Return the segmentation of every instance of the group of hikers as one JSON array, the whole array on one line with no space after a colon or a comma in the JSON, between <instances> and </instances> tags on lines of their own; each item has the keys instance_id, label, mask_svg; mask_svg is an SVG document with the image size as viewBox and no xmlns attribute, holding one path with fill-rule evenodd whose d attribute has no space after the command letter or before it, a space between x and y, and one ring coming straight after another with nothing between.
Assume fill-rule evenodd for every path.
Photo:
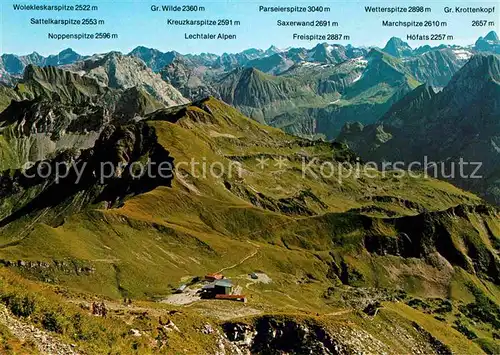
<instances>
[{"instance_id":1,"label":"group of hikers","mask_svg":"<svg viewBox=\"0 0 500 355\"><path fill-rule=\"evenodd\" d=\"M91 309L91 313L94 315L105 317L106 317L107 313L107 309L103 301L99 303L97 302L92 302Z\"/></svg>"},{"instance_id":2,"label":"group of hikers","mask_svg":"<svg viewBox=\"0 0 500 355\"><path fill-rule=\"evenodd\" d=\"M91 305L91 313L94 315L99 316L106 317L108 311L104 303L105 302L97 302L93 301ZM132 304L132 300L129 298L124 298L123 303L129 308Z\"/></svg>"}]
</instances>

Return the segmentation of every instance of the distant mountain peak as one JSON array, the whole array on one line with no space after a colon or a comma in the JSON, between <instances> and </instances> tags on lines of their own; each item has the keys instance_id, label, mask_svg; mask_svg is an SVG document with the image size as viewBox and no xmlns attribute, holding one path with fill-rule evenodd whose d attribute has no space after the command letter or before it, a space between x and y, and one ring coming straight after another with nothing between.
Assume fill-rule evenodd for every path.
<instances>
[{"instance_id":1,"label":"distant mountain peak","mask_svg":"<svg viewBox=\"0 0 500 355\"><path fill-rule=\"evenodd\" d=\"M155 50L155 49L147 47L141 45L136 47L131 51L131 53L134 52L147 51L151 51Z\"/></svg>"},{"instance_id":2,"label":"distant mountain peak","mask_svg":"<svg viewBox=\"0 0 500 355\"><path fill-rule=\"evenodd\" d=\"M59 54L75 53L76 55L76 52L71 48L69 47L59 52Z\"/></svg>"},{"instance_id":3,"label":"distant mountain peak","mask_svg":"<svg viewBox=\"0 0 500 355\"><path fill-rule=\"evenodd\" d=\"M262 55L263 53L262 49L250 48L245 50L241 53L251 58L256 58ZM228 56L233 56L233 54L228 54Z\"/></svg>"},{"instance_id":4,"label":"distant mountain peak","mask_svg":"<svg viewBox=\"0 0 500 355\"><path fill-rule=\"evenodd\" d=\"M149 48L144 46L138 46L128 53L128 56L130 56L141 59L143 62L155 72L158 72L171 63L180 54L174 51L166 52L165 53L153 48Z\"/></svg>"},{"instance_id":5,"label":"distant mountain peak","mask_svg":"<svg viewBox=\"0 0 500 355\"><path fill-rule=\"evenodd\" d=\"M43 61L44 59L44 57L35 51L30 54L25 57L27 57L29 62L37 65Z\"/></svg>"},{"instance_id":6,"label":"distant mountain peak","mask_svg":"<svg viewBox=\"0 0 500 355\"><path fill-rule=\"evenodd\" d=\"M42 63L34 63L36 64L51 65L55 66L71 64L83 58L80 54L76 53L72 48L68 48L63 50L57 54L48 56L44 62Z\"/></svg>"},{"instance_id":7,"label":"distant mountain peak","mask_svg":"<svg viewBox=\"0 0 500 355\"><path fill-rule=\"evenodd\" d=\"M128 55L137 56L138 54L149 55L160 55L164 54L164 53L157 49L143 46L138 46L134 48Z\"/></svg>"},{"instance_id":8,"label":"distant mountain peak","mask_svg":"<svg viewBox=\"0 0 500 355\"><path fill-rule=\"evenodd\" d=\"M410 47L408 43L405 42L401 39L397 37L392 37L387 43L383 49L383 51L395 57L400 57L411 56L413 52L411 47Z\"/></svg>"},{"instance_id":9,"label":"distant mountain peak","mask_svg":"<svg viewBox=\"0 0 500 355\"><path fill-rule=\"evenodd\" d=\"M318 49L323 50L329 52L336 48L340 48L342 46L334 44L330 44L326 42L322 42L324 43L319 43L313 48L316 50Z\"/></svg>"},{"instance_id":10,"label":"distant mountain peak","mask_svg":"<svg viewBox=\"0 0 500 355\"><path fill-rule=\"evenodd\" d=\"M402 45L406 44L408 44L401 39L401 38L393 36L393 37L390 38L387 43L388 44Z\"/></svg>"},{"instance_id":11,"label":"distant mountain peak","mask_svg":"<svg viewBox=\"0 0 500 355\"><path fill-rule=\"evenodd\" d=\"M475 44L474 49L478 51L491 52L495 53L500 54L500 41L498 36L496 32L495 31L491 31L484 37L479 37Z\"/></svg>"},{"instance_id":12,"label":"distant mountain peak","mask_svg":"<svg viewBox=\"0 0 500 355\"><path fill-rule=\"evenodd\" d=\"M283 51L274 45L272 45L266 50L265 50L264 54L268 56L283 52Z\"/></svg>"},{"instance_id":13,"label":"distant mountain peak","mask_svg":"<svg viewBox=\"0 0 500 355\"><path fill-rule=\"evenodd\" d=\"M496 32L494 31L490 31L484 38L484 40L491 41L499 41L499 38Z\"/></svg>"},{"instance_id":14,"label":"distant mountain peak","mask_svg":"<svg viewBox=\"0 0 500 355\"><path fill-rule=\"evenodd\" d=\"M318 43L314 48L309 51L308 61L311 61L323 63L333 64L341 62L347 59L346 50L343 46L339 45L334 45L325 42L321 43Z\"/></svg>"}]
</instances>

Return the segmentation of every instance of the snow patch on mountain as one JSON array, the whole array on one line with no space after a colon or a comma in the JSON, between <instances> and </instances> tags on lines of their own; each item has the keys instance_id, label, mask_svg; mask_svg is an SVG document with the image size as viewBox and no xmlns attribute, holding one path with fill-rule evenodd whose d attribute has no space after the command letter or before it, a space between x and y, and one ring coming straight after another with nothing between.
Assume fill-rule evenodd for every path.
<instances>
[{"instance_id":1,"label":"snow patch on mountain","mask_svg":"<svg viewBox=\"0 0 500 355\"><path fill-rule=\"evenodd\" d=\"M457 50L453 50L457 58L458 59L462 60L466 60L471 59L469 58L473 56L472 52L463 49L459 49Z\"/></svg>"},{"instance_id":2,"label":"snow patch on mountain","mask_svg":"<svg viewBox=\"0 0 500 355\"><path fill-rule=\"evenodd\" d=\"M368 64L368 60L367 60L363 57L356 57L358 58L354 58L353 61L354 62L357 64L365 66Z\"/></svg>"},{"instance_id":3,"label":"snow patch on mountain","mask_svg":"<svg viewBox=\"0 0 500 355\"><path fill-rule=\"evenodd\" d=\"M305 67L314 67L321 66L321 63L317 62L309 62L303 61L305 62L301 62L300 64Z\"/></svg>"},{"instance_id":4,"label":"snow patch on mountain","mask_svg":"<svg viewBox=\"0 0 500 355\"><path fill-rule=\"evenodd\" d=\"M354 78L352 82L354 83L360 80L362 76L362 74L358 74L360 75L358 76L355 78Z\"/></svg>"}]
</instances>

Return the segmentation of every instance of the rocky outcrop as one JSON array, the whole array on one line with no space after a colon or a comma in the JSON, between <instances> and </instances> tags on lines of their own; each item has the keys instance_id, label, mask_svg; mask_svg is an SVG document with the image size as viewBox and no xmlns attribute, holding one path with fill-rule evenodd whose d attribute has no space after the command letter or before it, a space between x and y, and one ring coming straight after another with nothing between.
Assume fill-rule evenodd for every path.
<instances>
[{"instance_id":1,"label":"rocky outcrop","mask_svg":"<svg viewBox=\"0 0 500 355\"><path fill-rule=\"evenodd\" d=\"M26 69L23 79L13 90L5 88L5 100L15 98L0 115L0 132L8 143L2 154L4 158L0 162L0 170L22 167L26 162L34 162L42 160L63 149L86 149L92 147L101 131L110 123L126 123L140 118L158 109L165 107L168 100L159 101L145 89L163 98L171 87L158 77L146 76L152 80L159 80L159 86L150 86L147 80L140 86L121 85L121 80L127 80L117 74L111 77L116 81L114 88L105 86L94 78L51 66L42 68L30 65ZM187 102L183 97L180 102ZM153 75L148 68L146 72ZM175 98L178 92L174 89ZM140 73L135 78L141 78Z\"/></svg>"},{"instance_id":2,"label":"rocky outcrop","mask_svg":"<svg viewBox=\"0 0 500 355\"><path fill-rule=\"evenodd\" d=\"M197 67L193 64L181 58L176 58L169 64L164 67L160 72L162 78L167 82L180 91L184 97L188 98L193 101L203 99L210 96L219 97L217 89L211 84L209 80L205 80L203 70Z\"/></svg>"},{"instance_id":3,"label":"rocky outcrop","mask_svg":"<svg viewBox=\"0 0 500 355\"><path fill-rule=\"evenodd\" d=\"M4 305L0 305L0 323L8 328L12 334L21 340L33 342L40 353L59 355L76 355L80 353L73 346L66 344L55 336L44 330L42 330L24 321L22 321L13 316Z\"/></svg>"},{"instance_id":4,"label":"rocky outcrop","mask_svg":"<svg viewBox=\"0 0 500 355\"><path fill-rule=\"evenodd\" d=\"M292 60L288 59L286 56L281 53L276 53L267 57L255 59L248 62L245 66L251 68L255 68L265 73L276 75L284 72L296 63Z\"/></svg>"},{"instance_id":5,"label":"rocky outcrop","mask_svg":"<svg viewBox=\"0 0 500 355\"><path fill-rule=\"evenodd\" d=\"M500 284L500 261L493 246L498 244L498 236L493 231L500 216L500 211L490 206L480 205L472 206L460 205L441 212L425 212L414 216L410 216L384 221L396 230L395 236L368 233L364 239L364 246L367 251L381 255L394 255L406 258L419 258L428 259L432 265L435 252L446 259L451 265L458 266L471 273L475 274L496 284ZM475 226L477 238L470 235L462 236L454 231L460 224ZM479 225L471 225L472 220L478 221ZM481 235L485 230L487 235Z\"/></svg>"},{"instance_id":6,"label":"rocky outcrop","mask_svg":"<svg viewBox=\"0 0 500 355\"><path fill-rule=\"evenodd\" d=\"M53 273L56 272L61 272L65 274L73 274L77 276L83 275L87 276L95 272L95 267L86 263L78 262L75 260L60 260L44 261L22 260L8 260L0 259L0 264L6 267L18 269L20 271L29 274L33 273L35 275L39 274L45 271ZM50 282L54 280L44 280Z\"/></svg>"},{"instance_id":7,"label":"rocky outcrop","mask_svg":"<svg viewBox=\"0 0 500 355\"><path fill-rule=\"evenodd\" d=\"M325 323L312 318L298 317L291 315L269 315L255 318L250 322L227 322L222 325L223 333L229 344L230 353L245 354L314 354L331 355L390 352L388 344L377 339L377 334L371 334L365 330L357 327L353 323L341 324L340 322L334 325ZM410 348L416 353L426 353L435 352L441 354L450 354L450 348L431 335L417 323L413 322L407 330L397 326L390 326L397 336L404 340L404 344Z\"/></svg>"},{"instance_id":8,"label":"rocky outcrop","mask_svg":"<svg viewBox=\"0 0 500 355\"><path fill-rule=\"evenodd\" d=\"M134 87L143 90L159 101L167 106L173 106L187 103L188 102L177 89L162 80L160 75L148 68L144 62L137 58L133 57L125 56L118 52L111 52L103 56L94 56L84 61L70 66L66 66L65 69L76 72L85 77L94 79L103 86L113 89L129 89Z\"/></svg>"},{"instance_id":9,"label":"rocky outcrop","mask_svg":"<svg viewBox=\"0 0 500 355\"><path fill-rule=\"evenodd\" d=\"M138 46L131 51L128 55L134 57L138 58L141 60L150 68L155 72L159 72L161 70L166 66L171 64L176 58L180 57L180 54L174 51L166 52L165 53L153 48L149 48L142 46Z\"/></svg>"},{"instance_id":10,"label":"rocky outcrop","mask_svg":"<svg viewBox=\"0 0 500 355\"><path fill-rule=\"evenodd\" d=\"M241 323L226 323L223 327L225 333L229 341L238 346L242 350L252 354L266 354L275 352L279 353L300 354L310 353L319 354L350 354L354 350L347 344L342 342L342 340L336 339L324 328L316 324L300 323L291 319L281 319L281 317L275 317L270 316L258 318L253 325Z\"/></svg>"},{"instance_id":11,"label":"rocky outcrop","mask_svg":"<svg viewBox=\"0 0 500 355\"><path fill-rule=\"evenodd\" d=\"M107 94L111 92L111 90L100 85L96 80L54 67L39 67L31 65L27 66L23 76L23 80L16 86L16 90L23 99L34 99L40 97L71 105L83 105L95 103Z\"/></svg>"}]
</instances>

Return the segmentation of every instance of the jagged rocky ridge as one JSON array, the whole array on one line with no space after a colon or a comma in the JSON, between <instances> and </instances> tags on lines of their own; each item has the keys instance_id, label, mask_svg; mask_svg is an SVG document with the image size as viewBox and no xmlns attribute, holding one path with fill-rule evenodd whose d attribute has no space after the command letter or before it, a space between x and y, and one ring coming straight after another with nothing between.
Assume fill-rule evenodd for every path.
<instances>
[{"instance_id":1,"label":"jagged rocky ridge","mask_svg":"<svg viewBox=\"0 0 500 355\"><path fill-rule=\"evenodd\" d=\"M113 87L128 88L134 86L141 87L158 100L168 105L185 103L182 96L192 100L199 100L209 95L222 98L256 120L281 128L291 133L311 137L335 138L345 123L363 116L363 124L372 123L384 114L390 106L419 82L438 87L444 87L455 73L470 57L476 51L490 51L495 42L495 33L491 32L485 38L477 41L486 44L468 48L455 46L421 47L414 50L398 38L391 38L382 51L388 55L386 62L409 78L409 86L394 81L391 72L380 68L376 60L371 59L378 50L374 50L322 43L310 49L300 48L279 49L273 46L267 50L249 49L240 53L217 56L212 54L182 55L174 51L166 52L140 46L125 56L116 52L88 57L81 56L68 49L55 56L45 58L34 53L28 56L4 55L5 59L0 65L0 74L3 82L12 85L17 81L20 70L30 63L42 66L49 65L64 65L69 69L95 78L103 84ZM357 68L343 77L338 77L355 59L360 63L367 60L366 72L373 66L372 72L380 70L379 82L360 86ZM246 80L244 75L239 83L239 71L252 74L254 70L271 75L264 80L264 75L257 75L261 80ZM284 93L271 82L288 82ZM304 73L311 73L310 65L316 66L312 79ZM162 84L155 75L157 71L167 84ZM283 95L289 95L289 105L284 104ZM154 72L147 72L141 61ZM111 77L114 70L119 72L118 77ZM227 88L234 88L235 93L227 92ZM240 68L249 68L247 72Z\"/></svg>"},{"instance_id":2,"label":"jagged rocky ridge","mask_svg":"<svg viewBox=\"0 0 500 355\"><path fill-rule=\"evenodd\" d=\"M287 132L309 136L322 136L331 139L335 137L344 123L358 117L363 117L365 123L371 123L383 115L390 106L420 82L439 87L446 85L456 71L469 59L471 52L465 49L447 48L432 49L403 61L377 50L356 52L351 48L321 44L314 48L311 53L303 55L293 51L293 60L283 53L276 53L269 57L255 59L228 73L216 69L199 67L191 63L177 59L163 71L165 77L172 83L176 83L187 97L198 100L207 92L216 92L224 101L234 105L254 119L286 130ZM185 83L189 72L189 86ZM289 104L283 104L286 98Z\"/></svg>"},{"instance_id":3,"label":"jagged rocky ridge","mask_svg":"<svg viewBox=\"0 0 500 355\"><path fill-rule=\"evenodd\" d=\"M188 60L181 58L176 58L170 63L162 68L160 72L162 79L180 91L184 97L197 100L211 96L220 97L220 96L216 88L211 84L210 80L205 80L204 67L197 66Z\"/></svg>"},{"instance_id":4,"label":"jagged rocky ridge","mask_svg":"<svg viewBox=\"0 0 500 355\"><path fill-rule=\"evenodd\" d=\"M96 71L89 70L89 74L82 75L50 66L42 68L30 65L26 69L23 78L14 89L6 89L4 97L13 99L9 105L0 115L0 126L2 137L6 141L5 149L0 153L3 159L0 165L3 169L20 167L27 162L42 160L59 151L71 148L91 148L102 130L112 122L126 123L162 107L187 102L178 91L162 81L158 74L154 74L140 62L129 62L130 58L121 63L122 57L112 54L100 60L105 64ZM90 66L91 62L82 62Z\"/></svg>"},{"instance_id":5,"label":"jagged rocky ridge","mask_svg":"<svg viewBox=\"0 0 500 355\"><path fill-rule=\"evenodd\" d=\"M77 53L70 48L68 48L55 55L52 55L45 57L35 52L28 55L19 56L12 54L2 54L1 59L1 67L8 73L12 75L18 75L22 74L28 65L43 66L57 66L70 64L85 58L86 57Z\"/></svg>"},{"instance_id":6,"label":"jagged rocky ridge","mask_svg":"<svg viewBox=\"0 0 500 355\"><path fill-rule=\"evenodd\" d=\"M160 75L154 72L149 68L142 61L130 56L125 56L117 52L111 52L103 56L92 57L83 61L64 67L64 69L76 72L86 77L93 78L98 81L101 85L114 89L126 89L135 88L143 90L160 102L167 106L171 106L184 104L188 102L179 92L178 90L162 80Z\"/></svg>"}]
</instances>

